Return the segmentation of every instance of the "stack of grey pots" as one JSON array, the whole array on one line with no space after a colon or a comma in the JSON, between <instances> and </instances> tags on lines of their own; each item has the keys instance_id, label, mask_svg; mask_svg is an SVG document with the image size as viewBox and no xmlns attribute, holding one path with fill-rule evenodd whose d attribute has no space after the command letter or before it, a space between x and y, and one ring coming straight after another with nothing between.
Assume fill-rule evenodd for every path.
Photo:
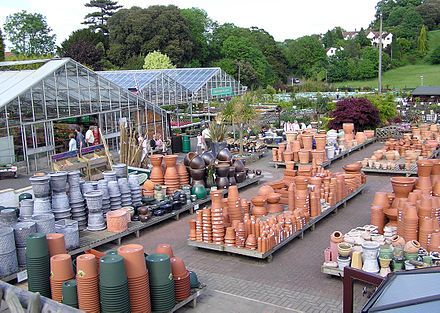
<instances>
[{"instance_id":1,"label":"stack of grey pots","mask_svg":"<svg viewBox=\"0 0 440 313\"><path fill-rule=\"evenodd\" d=\"M4 209L0 211L0 224L3 226L11 226L16 223L17 223L18 219L17 212L15 209L11 208L12 209Z\"/></svg>"},{"instance_id":2,"label":"stack of grey pots","mask_svg":"<svg viewBox=\"0 0 440 313\"><path fill-rule=\"evenodd\" d=\"M132 205L131 192L128 182L127 178L123 177L118 179L118 183L121 194L121 198L122 204L123 207Z\"/></svg>"},{"instance_id":3,"label":"stack of grey pots","mask_svg":"<svg viewBox=\"0 0 440 313\"><path fill-rule=\"evenodd\" d=\"M121 194L119 187L119 185L117 181L109 181L108 184L108 190L110 198L110 209L112 210L116 210L121 208L122 207Z\"/></svg>"},{"instance_id":4,"label":"stack of grey pots","mask_svg":"<svg viewBox=\"0 0 440 313\"><path fill-rule=\"evenodd\" d=\"M81 175L79 171L73 171L68 173L69 193L69 201L71 209L72 219L78 223L78 229L82 230L86 229L87 225L87 215L83 195L81 191L80 182L80 175Z\"/></svg>"},{"instance_id":5,"label":"stack of grey pots","mask_svg":"<svg viewBox=\"0 0 440 313\"><path fill-rule=\"evenodd\" d=\"M105 179L98 181L98 191L101 191L102 193L102 211L104 215L109 211L110 211L111 207L110 197L108 189L108 183Z\"/></svg>"},{"instance_id":6,"label":"stack of grey pots","mask_svg":"<svg viewBox=\"0 0 440 313\"><path fill-rule=\"evenodd\" d=\"M119 178L126 178L127 176L127 165L123 163L113 164L112 169L116 172L116 176L119 180Z\"/></svg>"},{"instance_id":7,"label":"stack of grey pots","mask_svg":"<svg viewBox=\"0 0 440 313\"><path fill-rule=\"evenodd\" d=\"M34 200L32 199L23 199L19 204L19 217L20 221L24 222L26 221L30 221L32 218L34 207Z\"/></svg>"},{"instance_id":8,"label":"stack of grey pots","mask_svg":"<svg viewBox=\"0 0 440 313\"><path fill-rule=\"evenodd\" d=\"M2 226L0 229L0 276L3 277L18 272L18 262L15 243L14 234L14 230L10 227L6 226Z\"/></svg>"},{"instance_id":9,"label":"stack of grey pots","mask_svg":"<svg viewBox=\"0 0 440 313\"><path fill-rule=\"evenodd\" d=\"M138 207L142 205L142 198L141 189L139 183L139 179L137 174L129 174L128 179L129 186L131 193L132 206Z\"/></svg>"},{"instance_id":10,"label":"stack of grey pots","mask_svg":"<svg viewBox=\"0 0 440 313\"><path fill-rule=\"evenodd\" d=\"M50 213L45 213L47 214L41 214L33 215L32 217L32 221L35 222L37 231L39 233L45 234L54 233L55 231L55 217L54 215Z\"/></svg>"},{"instance_id":11,"label":"stack of grey pots","mask_svg":"<svg viewBox=\"0 0 440 313\"><path fill-rule=\"evenodd\" d=\"M116 172L114 171L104 171L103 174L104 180L108 181L106 182L113 181L117 181Z\"/></svg>"},{"instance_id":12,"label":"stack of grey pots","mask_svg":"<svg viewBox=\"0 0 440 313\"><path fill-rule=\"evenodd\" d=\"M91 231L96 231L105 230L106 226L102 211L102 191L91 191L84 194L87 203L88 211L88 220L87 229Z\"/></svg>"},{"instance_id":13,"label":"stack of grey pots","mask_svg":"<svg viewBox=\"0 0 440 313\"><path fill-rule=\"evenodd\" d=\"M71 210L69 200L69 196L68 198L67 193L66 194L68 173L64 171L54 172L49 174L50 178L50 185L52 192L52 212L54 215L56 220L67 219L71 218Z\"/></svg>"},{"instance_id":14,"label":"stack of grey pots","mask_svg":"<svg viewBox=\"0 0 440 313\"><path fill-rule=\"evenodd\" d=\"M80 245L78 222L74 220L70 220L64 219L66 220L60 220L55 222L55 228L57 233L62 233L64 236L65 245L67 250L72 250L78 248Z\"/></svg>"},{"instance_id":15,"label":"stack of grey pots","mask_svg":"<svg viewBox=\"0 0 440 313\"><path fill-rule=\"evenodd\" d=\"M52 212L51 207L51 201L50 197L51 193L50 186L50 179L49 175L39 175L37 176L33 176L29 178L31 184L34 196L33 209L33 214L44 214Z\"/></svg>"},{"instance_id":16,"label":"stack of grey pots","mask_svg":"<svg viewBox=\"0 0 440 313\"><path fill-rule=\"evenodd\" d=\"M37 232L35 223L30 221L25 221L23 222L19 222L13 225L14 232L15 242L17 252L18 264L20 268L26 266L26 238L31 234Z\"/></svg>"}]
</instances>

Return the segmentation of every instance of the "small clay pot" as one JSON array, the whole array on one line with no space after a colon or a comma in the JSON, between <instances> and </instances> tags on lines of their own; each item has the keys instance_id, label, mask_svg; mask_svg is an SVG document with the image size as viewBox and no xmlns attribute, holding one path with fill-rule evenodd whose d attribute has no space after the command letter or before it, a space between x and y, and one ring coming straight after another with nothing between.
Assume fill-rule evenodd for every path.
<instances>
[{"instance_id":1,"label":"small clay pot","mask_svg":"<svg viewBox=\"0 0 440 313\"><path fill-rule=\"evenodd\" d=\"M156 254L165 254L169 256L170 258L174 257L173 251L170 244L159 244L156 246L155 253Z\"/></svg>"},{"instance_id":2,"label":"small clay pot","mask_svg":"<svg viewBox=\"0 0 440 313\"><path fill-rule=\"evenodd\" d=\"M331 235L330 238L331 242L336 243L336 244L342 242L344 240L342 232L338 231L334 231Z\"/></svg>"}]
</instances>

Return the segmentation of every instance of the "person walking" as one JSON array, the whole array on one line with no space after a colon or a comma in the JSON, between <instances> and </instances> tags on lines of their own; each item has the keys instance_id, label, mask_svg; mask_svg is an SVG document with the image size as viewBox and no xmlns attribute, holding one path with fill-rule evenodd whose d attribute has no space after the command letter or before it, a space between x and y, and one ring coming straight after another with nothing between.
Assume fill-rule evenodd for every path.
<instances>
[{"instance_id":1,"label":"person walking","mask_svg":"<svg viewBox=\"0 0 440 313\"><path fill-rule=\"evenodd\" d=\"M85 135L85 139L87 144L87 146L93 146L94 142L94 136L93 132L94 128L93 126L90 126Z\"/></svg>"},{"instance_id":2,"label":"person walking","mask_svg":"<svg viewBox=\"0 0 440 313\"><path fill-rule=\"evenodd\" d=\"M76 135L77 149L79 149L81 153L81 149L85 148L86 146L86 144L84 136L81 131L81 129L79 126L75 129Z\"/></svg>"},{"instance_id":3,"label":"person walking","mask_svg":"<svg viewBox=\"0 0 440 313\"><path fill-rule=\"evenodd\" d=\"M94 126L93 129L94 142L93 145L97 145L100 144L100 137L99 130L98 126Z\"/></svg>"},{"instance_id":4,"label":"person walking","mask_svg":"<svg viewBox=\"0 0 440 313\"><path fill-rule=\"evenodd\" d=\"M197 138L197 153L200 154L204 152L205 150L205 145L203 137L201 132L199 132Z\"/></svg>"},{"instance_id":5,"label":"person walking","mask_svg":"<svg viewBox=\"0 0 440 313\"><path fill-rule=\"evenodd\" d=\"M203 139L206 145L206 149L209 150L211 149L211 143L212 143L210 131L208 126L205 126L204 130L202 132Z\"/></svg>"},{"instance_id":6,"label":"person walking","mask_svg":"<svg viewBox=\"0 0 440 313\"><path fill-rule=\"evenodd\" d=\"M69 136L70 140L69 141L69 151L77 151L78 147L77 149L77 141L75 139L75 135L72 133L70 133Z\"/></svg>"}]
</instances>

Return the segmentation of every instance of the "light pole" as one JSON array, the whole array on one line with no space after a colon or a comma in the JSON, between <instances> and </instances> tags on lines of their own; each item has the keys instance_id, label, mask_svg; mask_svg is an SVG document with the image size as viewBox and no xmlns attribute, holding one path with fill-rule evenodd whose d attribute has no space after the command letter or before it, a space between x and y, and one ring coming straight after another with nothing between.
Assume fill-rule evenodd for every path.
<instances>
[{"instance_id":1,"label":"light pole","mask_svg":"<svg viewBox=\"0 0 440 313\"><path fill-rule=\"evenodd\" d=\"M421 82L421 86L423 86L424 82L423 83L424 76L422 75L420 76Z\"/></svg>"},{"instance_id":2,"label":"light pole","mask_svg":"<svg viewBox=\"0 0 440 313\"><path fill-rule=\"evenodd\" d=\"M379 60L378 79L378 93L381 94L382 92L382 13L380 13L380 19L379 42Z\"/></svg>"}]
</instances>

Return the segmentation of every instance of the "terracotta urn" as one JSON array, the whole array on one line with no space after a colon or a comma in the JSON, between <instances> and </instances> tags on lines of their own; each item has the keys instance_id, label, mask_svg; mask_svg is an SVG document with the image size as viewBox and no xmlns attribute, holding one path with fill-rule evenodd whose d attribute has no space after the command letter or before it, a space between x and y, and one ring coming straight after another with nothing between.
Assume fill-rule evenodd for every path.
<instances>
[{"instance_id":1,"label":"terracotta urn","mask_svg":"<svg viewBox=\"0 0 440 313\"><path fill-rule=\"evenodd\" d=\"M308 164L310 161L310 150L307 150L303 149L305 150L300 150L298 153L299 158L299 162L302 164Z\"/></svg>"},{"instance_id":2,"label":"terracotta urn","mask_svg":"<svg viewBox=\"0 0 440 313\"><path fill-rule=\"evenodd\" d=\"M419 242L416 240L413 240L409 241L405 244L404 251L407 253L413 254L418 252L421 246Z\"/></svg>"},{"instance_id":3,"label":"terracotta urn","mask_svg":"<svg viewBox=\"0 0 440 313\"><path fill-rule=\"evenodd\" d=\"M354 130L354 123L343 123L342 128L343 126L343 130L345 134L352 134Z\"/></svg>"},{"instance_id":4,"label":"terracotta urn","mask_svg":"<svg viewBox=\"0 0 440 313\"><path fill-rule=\"evenodd\" d=\"M331 242L338 244L339 243L343 241L344 240L342 232L338 231L334 231L331 235L330 238Z\"/></svg>"},{"instance_id":5,"label":"terracotta urn","mask_svg":"<svg viewBox=\"0 0 440 313\"><path fill-rule=\"evenodd\" d=\"M321 151L321 150L325 150L326 142L326 135L324 134L316 134L315 137L316 146L316 150Z\"/></svg>"},{"instance_id":6,"label":"terracotta urn","mask_svg":"<svg viewBox=\"0 0 440 313\"><path fill-rule=\"evenodd\" d=\"M405 246L406 243L404 238L398 235L393 235L395 236L391 237L391 243L394 247L399 246L403 246L401 247Z\"/></svg>"},{"instance_id":7,"label":"terracotta urn","mask_svg":"<svg viewBox=\"0 0 440 313\"><path fill-rule=\"evenodd\" d=\"M411 177L391 177L391 182L393 189L396 198L407 198L408 194L414 189L414 184L415 186L416 179Z\"/></svg>"},{"instance_id":8,"label":"terracotta urn","mask_svg":"<svg viewBox=\"0 0 440 313\"><path fill-rule=\"evenodd\" d=\"M308 133L304 133L301 135L303 146L303 148L306 150L312 150L313 136L312 134Z\"/></svg>"},{"instance_id":9,"label":"terracotta urn","mask_svg":"<svg viewBox=\"0 0 440 313\"><path fill-rule=\"evenodd\" d=\"M287 162L292 161L293 159L293 152L287 151L286 150L283 154L284 161Z\"/></svg>"}]
</instances>

